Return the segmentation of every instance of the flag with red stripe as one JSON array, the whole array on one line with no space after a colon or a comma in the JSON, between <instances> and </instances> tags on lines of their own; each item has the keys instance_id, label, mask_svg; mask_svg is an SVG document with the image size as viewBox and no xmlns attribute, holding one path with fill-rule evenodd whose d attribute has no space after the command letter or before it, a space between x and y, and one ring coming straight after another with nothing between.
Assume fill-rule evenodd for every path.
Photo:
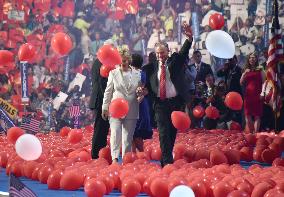
<instances>
[{"instance_id":1,"label":"flag with red stripe","mask_svg":"<svg viewBox=\"0 0 284 197\"><path fill-rule=\"evenodd\" d=\"M76 117L78 117L80 114L80 101L78 99L74 99L73 104L72 102L72 106L69 107L69 113L71 118Z\"/></svg>"},{"instance_id":2,"label":"flag with red stripe","mask_svg":"<svg viewBox=\"0 0 284 197\"><path fill-rule=\"evenodd\" d=\"M40 128L40 121L37 120L33 118L29 117L23 117L22 124L21 123L21 128L26 131L30 131L35 132L33 133L39 132Z\"/></svg>"},{"instance_id":3,"label":"flag with red stripe","mask_svg":"<svg viewBox=\"0 0 284 197\"><path fill-rule=\"evenodd\" d=\"M10 181L9 196L12 197L37 197L37 195L22 182L13 174L11 172L10 177Z\"/></svg>"},{"instance_id":4,"label":"flag with red stripe","mask_svg":"<svg viewBox=\"0 0 284 197\"><path fill-rule=\"evenodd\" d=\"M276 112L280 109L281 101L281 94L280 96L281 84L279 78L280 69L279 65L280 66L279 62L284 60L284 55L281 30L279 22L278 13L278 1L274 0L274 16L272 24L271 33L271 37L268 51L267 70L267 76L269 76L268 80L272 80L274 84L275 89L273 94L271 97L271 102L270 102L274 111Z\"/></svg>"}]
</instances>

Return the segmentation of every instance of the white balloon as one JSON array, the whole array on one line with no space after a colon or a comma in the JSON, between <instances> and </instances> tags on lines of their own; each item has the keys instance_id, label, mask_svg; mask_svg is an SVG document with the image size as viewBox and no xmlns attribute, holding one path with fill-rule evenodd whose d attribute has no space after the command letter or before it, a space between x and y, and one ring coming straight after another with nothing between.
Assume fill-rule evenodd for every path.
<instances>
[{"instance_id":1,"label":"white balloon","mask_svg":"<svg viewBox=\"0 0 284 197\"><path fill-rule=\"evenodd\" d=\"M170 197L195 197L195 195L192 189L189 187L185 185L178 185L180 186L176 186L170 193Z\"/></svg>"},{"instance_id":2,"label":"white balloon","mask_svg":"<svg viewBox=\"0 0 284 197\"><path fill-rule=\"evenodd\" d=\"M221 30L214 30L216 31L212 31L207 35L205 43L207 50L213 55L219 58L229 59L233 57L235 54L235 46L234 42L232 38L228 33Z\"/></svg>"},{"instance_id":3,"label":"white balloon","mask_svg":"<svg viewBox=\"0 0 284 197\"><path fill-rule=\"evenodd\" d=\"M33 135L29 134L24 134L18 138L15 144L16 153L23 159L27 161L35 160L39 158L42 152L42 147L41 143L37 137Z\"/></svg>"}]
</instances>

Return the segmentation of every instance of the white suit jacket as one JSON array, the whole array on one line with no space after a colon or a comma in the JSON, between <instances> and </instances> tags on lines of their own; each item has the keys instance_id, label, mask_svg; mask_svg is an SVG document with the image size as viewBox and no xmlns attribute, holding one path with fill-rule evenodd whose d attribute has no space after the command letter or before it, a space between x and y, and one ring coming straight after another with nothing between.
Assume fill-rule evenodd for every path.
<instances>
[{"instance_id":1,"label":"white suit jacket","mask_svg":"<svg viewBox=\"0 0 284 197\"><path fill-rule=\"evenodd\" d=\"M141 81L141 72L134 69L131 69L130 73L131 77L130 83L126 83L123 79L122 70L121 72L120 68L116 68L109 73L107 85L106 89L105 89L103 101L102 110L108 110L111 101L117 98L123 98L127 100L129 105L129 111L125 118L126 119L138 119L139 117L139 104L137 100L136 91L137 88Z\"/></svg>"}]
</instances>

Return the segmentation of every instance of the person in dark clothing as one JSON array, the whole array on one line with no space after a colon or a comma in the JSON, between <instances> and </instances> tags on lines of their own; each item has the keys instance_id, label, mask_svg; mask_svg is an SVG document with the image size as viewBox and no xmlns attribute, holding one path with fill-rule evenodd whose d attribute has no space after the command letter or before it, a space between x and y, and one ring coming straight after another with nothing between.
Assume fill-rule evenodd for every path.
<instances>
[{"instance_id":1,"label":"person in dark clothing","mask_svg":"<svg viewBox=\"0 0 284 197\"><path fill-rule=\"evenodd\" d=\"M100 149L104 148L107 144L107 137L109 129L109 122L108 120L104 120L101 115L102 113L102 107L104 93L107 83L107 78L103 78L100 74L100 69L102 65L102 63L97 59L96 59L93 64L91 72L92 74L92 92L90 100L90 106L88 107L94 111L96 115L94 128L94 132L92 140L92 147L91 154L93 159L97 159Z\"/></svg>"},{"instance_id":2,"label":"person in dark clothing","mask_svg":"<svg viewBox=\"0 0 284 197\"><path fill-rule=\"evenodd\" d=\"M201 52L197 50L198 51L194 51L193 54L194 64L192 64L196 67L197 73L195 81L197 82L201 81L201 82L205 83L205 79L208 74L212 74L213 76L213 72L210 65L205 63L201 61L202 57L202 56Z\"/></svg>"},{"instance_id":3,"label":"person in dark clothing","mask_svg":"<svg viewBox=\"0 0 284 197\"><path fill-rule=\"evenodd\" d=\"M148 96L143 96L142 100L139 105L139 118L136 125L135 131L133 136L132 151L136 153L136 148L139 152L143 152L143 140L146 139L151 139L153 134L152 127L150 119L150 106L148 100ZM132 61L131 66L140 71L141 73L141 80L142 86L144 86L146 81L146 74L143 70L142 72L141 69L143 62L143 58L141 55L137 54L133 54L132 57Z\"/></svg>"},{"instance_id":4,"label":"person in dark clothing","mask_svg":"<svg viewBox=\"0 0 284 197\"><path fill-rule=\"evenodd\" d=\"M217 76L220 77L224 77L228 93L229 92L233 92L231 91L237 92L242 95L242 89L240 83L240 78L242 74L242 70L241 69L238 65L238 61L236 56L232 57L234 58L229 59L228 63L225 64L224 67L217 72Z\"/></svg>"},{"instance_id":5,"label":"person in dark clothing","mask_svg":"<svg viewBox=\"0 0 284 197\"><path fill-rule=\"evenodd\" d=\"M226 85L227 92L238 92L241 96L242 94L242 88L240 83L240 79L242 75L242 71L240 67L238 65L238 60L236 56L236 54L233 58L229 59L228 63L225 64L224 67L217 72L217 76L220 77L224 77L224 78ZM242 111L233 111L231 110L232 119L237 122L241 124L242 124L243 116L243 115Z\"/></svg>"},{"instance_id":6,"label":"person in dark clothing","mask_svg":"<svg viewBox=\"0 0 284 197\"><path fill-rule=\"evenodd\" d=\"M155 52L151 52L148 56L148 64L147 64L143 66L142 65L142 70L146 75L147 76L151 75L150 74L153 70L154 66L157 62L157 58ZM152 127L153 128L157 128L157 124L154 117L154 111L152 106L153 102L151 98L152 97L148 97L149 108L150 112L150 119Z\"/></svg>"},{"instance_id":7,"label":"person in dark clothing","mask_svg":"<svg viewBox=\"0 0 284 197\"><path fill-rule=\"evenodd\" d=\"M192 42L192 33L189 26L186 24L184 24L184 33L187 38L182 47L179 53L173 53L169 58L169 49L167 43L163 42L160 42L155 45L155 50L158 61L149 72L146 82L146 86L148 90L150 98L152 96L153 106L159 132L160 147L162 152L161 163L161 167L173 163L173 157L172 153L176 138L177 130L173 125L171 121L171 113L174 111L179 111L184 110L185 105L184 104L185 102L180 94L185 84L181 84L180 76L184 75L184 65L190 49Z\"/></svg>"}]
</instances>

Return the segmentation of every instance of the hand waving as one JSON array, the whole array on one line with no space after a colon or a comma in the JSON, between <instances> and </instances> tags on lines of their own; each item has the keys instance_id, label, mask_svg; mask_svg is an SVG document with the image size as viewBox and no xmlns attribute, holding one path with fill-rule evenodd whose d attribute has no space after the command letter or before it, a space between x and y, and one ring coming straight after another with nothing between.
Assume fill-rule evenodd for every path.
<instances>
[{"instance_id":1,"label":"hand waving","mask_svg":"<svg viewBox=\"0 0 284 197\"><path fill-rule=\"evenodd\" d=\"M193 39L192 35L192 31L190 27L187 23L183 23L183 27L184 33L187 38L188 39L192 41Z\"/></svg>"}]
</instances>

